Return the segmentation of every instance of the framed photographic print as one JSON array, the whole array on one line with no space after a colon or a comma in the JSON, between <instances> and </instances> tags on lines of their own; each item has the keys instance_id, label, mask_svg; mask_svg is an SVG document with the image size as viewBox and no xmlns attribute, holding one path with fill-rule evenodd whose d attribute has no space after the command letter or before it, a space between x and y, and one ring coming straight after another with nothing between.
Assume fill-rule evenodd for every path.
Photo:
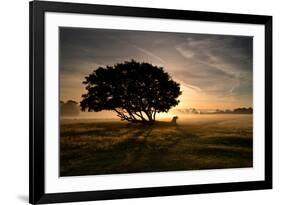
<instances>
[{"instance_id":1,"label":"framed photographic print","mask_svg":"<svg viewBox=\"0 0 281 205\"><path fill-rule=\"evenodd\" d=\"M30 5L30 203L35 204L144 197L251 190L272 188L272 17L268 16L175 10L67 3L32 1Z\"/></svg>"}]
</instances>

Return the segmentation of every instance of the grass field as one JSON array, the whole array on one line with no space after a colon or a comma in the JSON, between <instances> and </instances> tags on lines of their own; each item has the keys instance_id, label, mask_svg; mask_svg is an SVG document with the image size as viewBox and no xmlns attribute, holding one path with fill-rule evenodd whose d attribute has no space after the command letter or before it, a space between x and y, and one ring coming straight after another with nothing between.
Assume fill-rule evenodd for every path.
<instances>
[{"instance_id":1,"label":"grass field","mask_svg":"<svg viewBox=\"0 0 281 205\"><path fill-rule=\"evenodd\" d=\"M159 122L152 126L131 125L124 122L116 121L74 120L61 120L60 141L60 176L67 176L128 173L166 171L211 169L252 167L253 161L252 146L253 142L252 135L252 115L215 115L210 114L208 115L188 115L185 117L180 117L177 125L173 125L168 122Z\"/></svg>"}]
</instances>

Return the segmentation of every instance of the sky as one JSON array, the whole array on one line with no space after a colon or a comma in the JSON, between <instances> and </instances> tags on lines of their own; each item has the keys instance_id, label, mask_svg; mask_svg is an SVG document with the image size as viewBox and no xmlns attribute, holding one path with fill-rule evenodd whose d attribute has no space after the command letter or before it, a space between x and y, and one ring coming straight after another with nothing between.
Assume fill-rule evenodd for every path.
<instances>
[{"instance_id":1,"label":"sky","mask_svg":"<svg viewBox=\"0 0 281 205\"><path fill-rule=\"evenodd\" d=\"M60 99L64 101L70 100L81 101L81 95L86 92L85 88L82 82L85 76L89 74L100 66L112 65L133 59L142 62L148 62L159 66L163 66L164 70L168 72L174 81L180 83L182 94L179 98L180 102L176 109L194 108L199 109L233 109L239 107L252 107L252 84L253 64L252 60L253 54L253 41L252 37L246 36L234 36L184 33L139 31L75 28L61 27L59 31L60 47L59 67L60 71Z\"/></svg>"}]
</instances>

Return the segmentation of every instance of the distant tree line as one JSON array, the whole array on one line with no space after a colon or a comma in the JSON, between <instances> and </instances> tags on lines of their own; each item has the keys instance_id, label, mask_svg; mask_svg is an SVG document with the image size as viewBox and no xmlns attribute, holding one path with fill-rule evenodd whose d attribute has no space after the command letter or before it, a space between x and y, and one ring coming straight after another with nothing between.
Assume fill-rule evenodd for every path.
<instances>
[{"instance_id":1,"label":"distant tree line","mask_svg":"<svg viewBox=\"0 0 281 205\"><path fill-rule=\"evenodd\" d=\"M251 107L247 108L243 107L241 108L237 108L233 110L228 110L230 109L224 110L218 110L218 109L214 112L217 114L251 114L253 113L253 109Z\"/></svg>"},{"instance_id":2,"label":"distant tree line","mask_svg":"<svg viewBox=\"0 0 281 205\"><path fill-rule=\"evenodd\" d=\"M65 102L64 101L60 101L60 112L61 116L70 117L78 116L80 111L79 107L77 102L72 100L69 100Z\"/></svg>"},{"instance_id":3,"label":"distant tree line","mask_svg":"<svg viewBox=\"0 0 281 205\"><path fill-rule=\"evenodd\" d=\"M194 108L188 108L186 109L176 109L175 111L179 113L186 114L199 114L202 112Z\"/></svg>"},{"instance_id":4,"label":"distant tree line","mask_svg":"<svg viewBox=\"0 0 281 205\"><path fill-rule=\"evenodd\" d=\"M252 114L253 112L253 111L252 107L247 107L249 108L243 107L241 108L237 108L232 110L228 109L225 110L217 109L213 111L206 111L198 110L194 108L182 109L177 109L176 111L183 114Z\"/></svg>"}]
</instances>

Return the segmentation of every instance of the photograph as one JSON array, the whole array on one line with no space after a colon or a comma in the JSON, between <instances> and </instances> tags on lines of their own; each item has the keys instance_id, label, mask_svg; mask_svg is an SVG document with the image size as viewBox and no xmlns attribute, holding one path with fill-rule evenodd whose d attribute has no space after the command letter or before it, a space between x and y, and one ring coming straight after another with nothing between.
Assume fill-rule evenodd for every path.
<instances>
[{"instance_id":1,"label":"photograph","mask_svg":"<svg viewBox=\"0 0 281 205\"><path fill-rule=\"evenodd\" d=\"M92 28L59 27L59 115L60 120L59 131L59 173L60 177L75 176L117 174L218 169L237 169L253 167L253 36L224 35L131 30L123 30Z\"/></svg>"},{"instance_id":2,"label":"photograph","mask_svg":"<svg viewBox=\"0 0 281 205\"><path fill-rule=\"evenodd\" d=\"M36 1L30 1L29 7L29 204L40 204L154 197L185 195L272 189L273 185L273 146L272 65L272 32L273 16L257 11L255 15L245 10L237 12L222 8L219 12L211 9L193 10L182 7L176 9L162 8L162 6L107 5L87 3Z\"/></svg>"}]
</instances>

